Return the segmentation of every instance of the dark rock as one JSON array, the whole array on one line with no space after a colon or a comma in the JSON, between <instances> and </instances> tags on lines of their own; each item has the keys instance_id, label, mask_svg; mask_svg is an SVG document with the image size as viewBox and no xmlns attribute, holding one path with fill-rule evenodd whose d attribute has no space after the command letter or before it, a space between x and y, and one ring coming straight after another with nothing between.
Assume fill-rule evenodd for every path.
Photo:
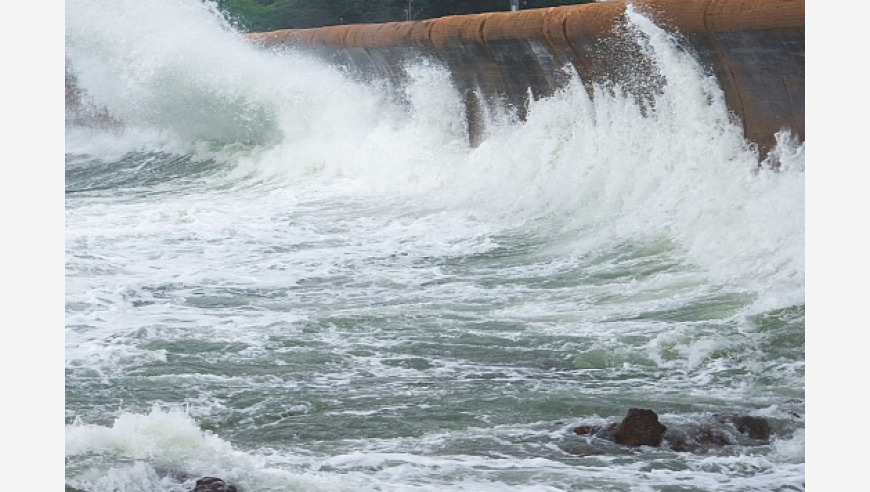
<instances>
[{"instance_id":1,"label":"dark rock","mask_svg":"<svg viewBox=\"0 0 870 492\"><path fill-rule=\"evenodd\" d=\"M236 486L226 484L224 480L214 477L204 477L197 480L193 492L237 492Z\"/></svg>"},{"instance_id":2,"label":"dark rock","mask_svg":"<svg viewBox=\"0 0 870 492\"><path fill-rule=\"evenodd\" d=\"M633 447L644 446L660 446L664 441L673 450L679 452L708 452L711 448L737 444L743 442L737 432L752 439L767 441L771 435L771 427L766 418L735 414L714 414L712 420L686 424L670 429L658 421L658 417L654 410L631 408L620 424L612 423L605 425L581 425L571 428L574 434L609 440L621 445Z\"/></svg>"},{"instance_id":3,"label":"dark rock","mask_svg":"<svg viewBox=\"0 0 870 492\"><path fill-rule=\"evenodd\" d=\"M628 446L659 446L667 427L661 424L656 413L649 409L640 409L632 408L620 424L613 430L613 439L616 443Z\"/></svg>"},{"instance_id":4,"label":"dark rock","mask_svg":"<svg viewBox=\"0 0 870 492\"><path fill-rule=\"evenodd\" d=\"M613 435L618 426L615 422L603 427L599 426L590 426L586 425L575 427L573 430L574 433L580 435L589 435L610 440L613 440Z\"/></svg>"},{"instance_id":5,"label":"dark rock","mask_svg":"<svg viewBox=\"0 0 870 492\"><path fill-rule=\"evenodd\" d=\"M771 429L767 420L761 417L743 416L739 416L734 419L734 424L739 432L754 439L765 440L769 440L771 433Z\"/></svg>"},{"instance_id":6,"label":"dark rock","mask_svg":"<svg viewBox=\"0 0 870 492\"><path fill-rule=\"evenodd\" d=\"M703 452L713 446L724 446L734 444L731 437L726 431L707 425L696 428L668 429L664 436L671 450L679 452Z\"/></svg>"},{"instance_id":7,"label":"dark rock","mask_svg":"<svg viewBox=\"0 0 870 492\"><path fill-rule=\"evenodd\" d=\"M613 423L603 426L582 425L573 428L574 433L580 435L588 435L613 441L619 444L629 446L657 446L661 444L663 436L667 428L659 422L657 414L653 410L631 408L620 424Z\"/></svg>"},{"instance_id":8,"label":"dark rock","mask_svg":"<svg viewBox=\"0 0 870 492\"><path fill-rule=\"evenodd\" d=\"M726 434L719 430L714 429L710 427L704 427L697 432L696 439L699 444L717 445L721 446L733 444L730 439Z\"/></svg>"},{"instance_id":9,"label":"dark rock","mask_svg":"<svg viewBox=\"0 0 870 492\"><path fill-rule=\"evenodd\" d=\"M764 418L745 415L735 415L718 415L717 418L719 422L732 425L741 433L753 439L762 440L769 440L771 433L771 428L769 422Z\"/></svg>"},{"instance_id":10,"label":"dark rock","mask_svg":"<svg viewBox=\"0 0 870 492\"><path fill-rule=\"evenodd\" d=\"M689 440L685 434L680 433L678 434L672 434L667 437L670 444L670 449L674 451L681 452L687 452L692 450L694 448L690 444Z\"/></svg>"},{"instance_id":11,"label":"dark rock","mask_svg":"<svg viewBox=\"0 0 870 492\"><path fill-rule=\"evenodd\" d=\"M599 431L600 427L583 425L583 426L574 427L573 431L575 434L582 435L593 435Z\"/></svg>"}]
</instances>

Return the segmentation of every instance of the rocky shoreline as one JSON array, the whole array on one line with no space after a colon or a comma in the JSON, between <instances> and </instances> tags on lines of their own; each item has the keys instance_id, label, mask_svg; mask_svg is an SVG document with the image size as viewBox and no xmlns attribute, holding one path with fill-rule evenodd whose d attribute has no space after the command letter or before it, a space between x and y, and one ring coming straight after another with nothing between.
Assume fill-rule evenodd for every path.
<instances>
[{"instance_id":1,"label":"rocky shoreline","mask_svg":"<svg viewBox=\"0 0 870 492\"><path fill-rule=\"evenodd\" d=\"M631 447L649 446L658 447L666 443L671 450L679 452L689 452L707 449L711 446L725 446L739 443L734 433L744 436L761 444L769 443L772 432L770 424L765 418L747 415L725 414L714 414L712 422L702 422L692 426L668 428L660 422L656 413L650 409L631 408L621 422L604 425L582 425L572 428L574 434L608 440L621 445Z\"/></svg>"},{"instance_id":2,"label":"rocky shoreline","mask_svg":"<svg viewBox=\"0 0 870 492\"><path fill-rule=\"evenodd\" d=\"M582 424L570 427L569 441L563 442L560 446L564 452L577 455L604 454L617 452L613 444L628 450L645 447L662 448L678 452L707 453L714 449L732 445L767 445L775 434L774 428L768 420L762 417L736 413L717 413L689 422L663 424L653 409L631 408L620 422ZM206 476L196 479L190 476L178 476L179 486L190 487L190 492L240 492L237 487L218 477ZM89 492L66 485L65 492ZM584 442L571 441L579 436ZM792 413L792 417L800 419L800 415Z\"/></svg>"}]
</instances>

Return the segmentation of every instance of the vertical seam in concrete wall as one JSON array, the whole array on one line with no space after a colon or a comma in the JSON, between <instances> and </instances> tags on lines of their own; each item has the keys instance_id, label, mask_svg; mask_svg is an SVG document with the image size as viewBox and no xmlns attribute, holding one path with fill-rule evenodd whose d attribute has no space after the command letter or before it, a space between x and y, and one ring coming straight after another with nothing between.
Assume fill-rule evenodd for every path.
<instances>
[{"instance_id":1,"label":"vertical seam in concrete wall","mask_svg":"<svg viewBox=\"0 0 870 492\"><path fill-rule=\"evenodd\" d=\"M786 88L786 93L789 103L789 109L792 110L795 108L795 101L794 92L785 78L782 79L782 81ZM805 127L805 121L802 129L794 128L790 128L793 133L798 133L801 140L803 140L806 132ZM800 96L801 107L805 109L805 84L800 84L803 91ZM782 38L782 32L778 36L781 44L785 44L785 42ZM801 112L801 118L805 120L805 113ZM789 51L789 57L791 60L791 51ZM801 75L805 78L805 73Z\"/></svg>"},{"instance_id":2,"label":"vertical seam in concrete wall","mask_svg":"<svg viewBox=\"0 0 870 492\"><path fill-rule=\"evenodd\" d=\"M484 36L484 26L488 20L489 16L484 16L479 24L478 29L478 35L479 39L481 39L484 45L485 46L486 46L488 51L489 51L489 47L488 42Z\"/></svg>"},{"instance_id":3,"label":"vertical seam in concrete wall","mask_svg":"<svg viewBox=\"0 0 870 492\"><path fill-rule=\"evenodd\" d=\"M746 110L744 102L744 98L733 67L728 58L724 53L723 49L711 27L708 22L714 6L718 0L709 0L703 12L703 24L705 33L709 36L717 58L720 58L722 64L726 69L731 79L731 85L734 89L739 109L736 113L739 117L744 137L748 139L748 128L746 119ZM725 81L718 81L719 88L725 93Z\"/></svg>"},{"instance_id":4,"label":"vertical seam in concrete wall","mask_svg":"<svg viewBox=\"0 0 870 492\"><path fill-rule=\"evenodd\" d=\"M579 77L580 75L580 70L577 64L577 60L579 59L579 52L575 48L568 37L567 24L568 16L563 16L560 23L561 27L562 34L567 46L571 53L572 57L571 63ZM581 81L584 81L585 77L580 76Z\"/></svg>"},{"instance_id":5,"label":"vertical seam in concrete wall","mask_svg":"<svg viewBox=\"0 0 870 492\"><path fill-rule=\"evenodd\" d=\"M424 31L425 35L425 39L428 44L428 48L433 48L434 44L432 40L432 27L434 26L434 22L428 22L424 24L425 28Z\"/></svg>"},{"instance_id":6,"label":"vertical seam in concrete wall","mask_svg":"<svg viewBox=\"0 0 870 492\"><path fill-rule=\"evenodd\" d=\"M372 36L372 41L368 42L373 46L370 47L374 48L377 41L375 40L381 40L387 37L386 30L388 32L388 24L381 24L375 31Z\"/></svg>"},{"instance_id":7,"label":"vertical seam in concrete wall","mask_svg":"<svg viewBox=\"0 0 870 492\"><path fill-rule=\"evenodd\" d=\"M788 98L789 107L793 107L794 105L792 96L787 83L785 79L780 79L779 81L783 88L784 94L786 94L787 100ZM783 125L780 129L784 129ZM792 129L792 131L797 131L793 129Z\"/></svg>"},{"instance_id":8,"label":"vertical seam in concrete wall","mask_svg":"<svg viewBox=\"0 0 870 492\"><path fill-rule=\"evenodd\" d=\"M342 35L340 39L341 46L346 49L350 47L347 41L349 36L353 31L355 34L358 28L349 27L342 30Z\"/></svg>"},{"instance_id":9,"label":"vertical seam in concrete wall","mask_svg":"<svg viewBox=\"0 0 870 492\"><path fill-rule=\"evenodd\" d=\"M712 5L717 1L715 0L708 0L705 6L702 18L702 22L703 26L705 32L711 33L711 27L708 22Z\"/></svg>"}]
</instances>

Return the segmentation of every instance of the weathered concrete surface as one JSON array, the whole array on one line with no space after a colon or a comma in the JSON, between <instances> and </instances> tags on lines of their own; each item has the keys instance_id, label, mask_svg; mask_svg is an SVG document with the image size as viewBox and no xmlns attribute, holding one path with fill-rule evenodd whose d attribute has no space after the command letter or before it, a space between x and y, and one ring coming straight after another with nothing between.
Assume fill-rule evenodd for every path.
<instances>
[{"instance_id":1,"label":"weathered concrete surface","mask_svg":"<svg viewBox=\"0 0 870 492\"><path fill-rule=\"evenodd\" d=\"M573 66L586 84L617 82L639 97L648 96L662 80L629 36L625 21L626 2L606 2L520 11L444 17L424 21L350 25L249 34L249 38L267 47L287 46L306 50L350 68L362 76L384 78L396 84L402 84L404 61L422 56L438 59L449 68L454 82L465 98L472 143L482 135L482 114L498 105L515 109L522 118L530 92L535 97L550 94L567 80L563 67ZM633 0L634 7L668 30L679 34L702 63L718 78L730 110L741 120L746 138L758 144L763 156L774 144L774 133L788 127L800 140L804 140L804 76L805 0Z\"/></svg>"}]
</instances>

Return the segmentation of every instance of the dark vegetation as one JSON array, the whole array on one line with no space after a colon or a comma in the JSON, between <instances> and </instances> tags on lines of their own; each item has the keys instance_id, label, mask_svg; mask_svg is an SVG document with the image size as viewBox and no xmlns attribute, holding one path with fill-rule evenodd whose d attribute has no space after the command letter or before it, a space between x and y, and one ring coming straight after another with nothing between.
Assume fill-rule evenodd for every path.
<instances>
[{"instance_id":1,"label":"dark vegetation","mask_svg":"<svg viewBox=\"0 0 870 492\"><path fill-rule=\"evenodd\" d=\"M410 0L325 0L215 0L218 5L242 31L258 32L292 28L304 28L353 23L375 23L433 18L445 16L510 10L510 0ZM595 0L519 0L520 9L548 7L563 5L589 3Z\"/></svg>"}]
</instances>

